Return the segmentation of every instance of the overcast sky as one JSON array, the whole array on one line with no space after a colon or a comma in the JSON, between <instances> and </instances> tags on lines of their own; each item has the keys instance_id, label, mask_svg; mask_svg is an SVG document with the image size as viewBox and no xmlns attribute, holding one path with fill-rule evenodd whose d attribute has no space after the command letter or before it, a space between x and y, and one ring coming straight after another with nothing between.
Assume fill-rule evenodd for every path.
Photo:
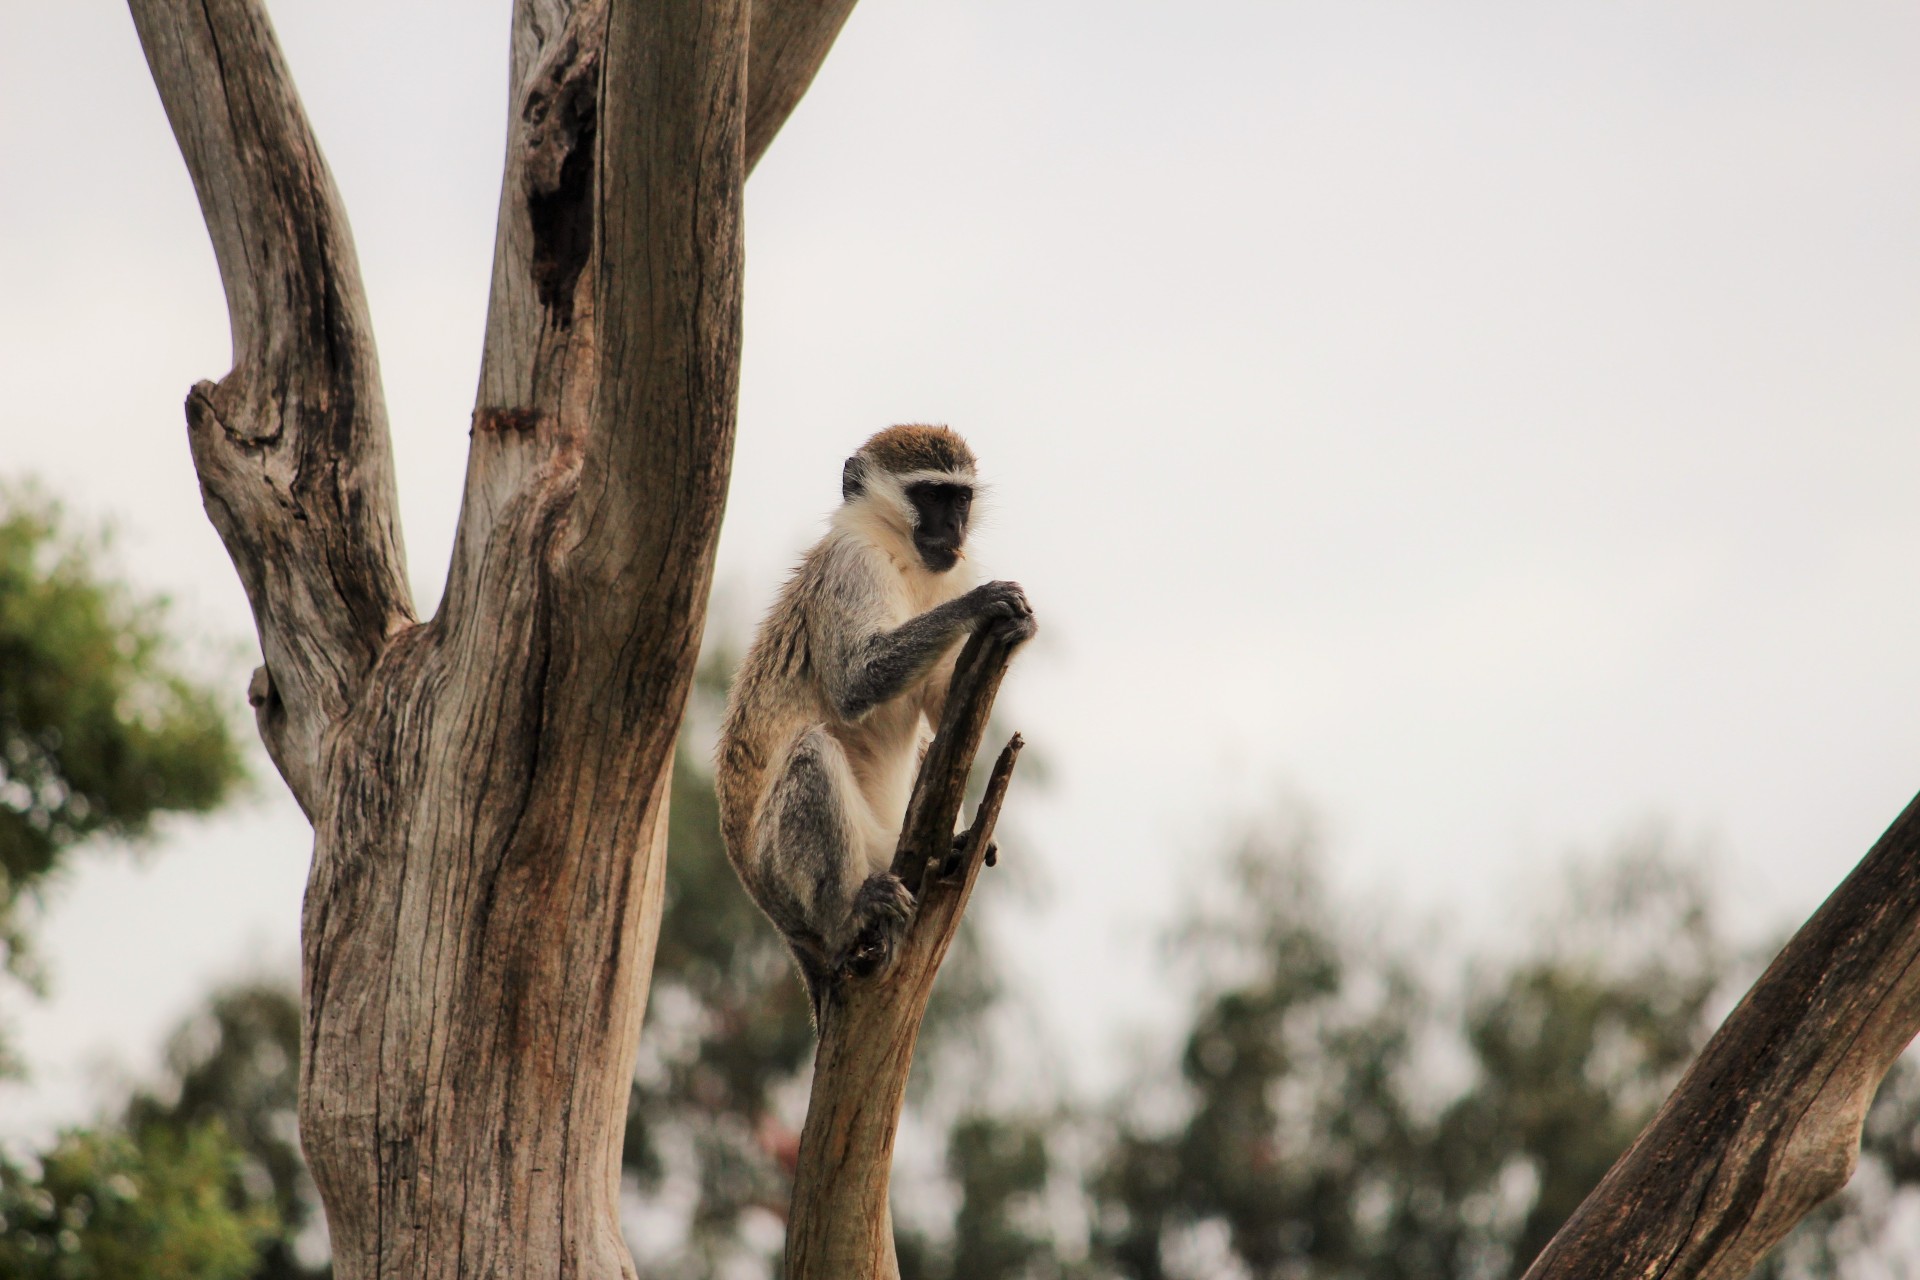
<instances>
[{"instance_id":1,"label":"overcast sky","mask_svg":"<svg viewBox=\"0 0 1920 1280\"><path fill-rule=\"evenodd\" d=\"M1155 1007L1151 934L1237 818L1293 802L1317 814L1338 885L1357 898L1489 938L1567 856L1655 823L1709 854L1742 926L1758 933L1809 913L1920 785L1920 12L1908 3L1405 0L867 0L749 188L746 336L738 454L720 559L724 619L749 624L836 499L841 458L892 421L947 421L971 439L995 488L981 562L1027 585L1044 627L1001 704L1052 768L1049 789L1018 788L1009 810L1048 889L1039 909L1003 915L1006 965L1087 1083L1109 1078L1096 1056ZM180 620L251 667L245 600L199 506L179 408L188 385L229 367L223 296L196 205L122 6L67 0L10 13L0 72L0 471L36 474L80 512L113 520L126 573L176 597ZM411 568L423 609L439 597L478 362L504 123L505 3L279 0L271 10L353 220L387 375ZM149 859L93 858L54 895L46 931L54 1001L13 1012L38 1078L0 1092L0 1114L76 1115L98 1096L100 1067L143 1068L162 1032L216 978L293 960L309 833L263 762L260 796L233 817L177 829Z\"/></svg>"}]
</instances>

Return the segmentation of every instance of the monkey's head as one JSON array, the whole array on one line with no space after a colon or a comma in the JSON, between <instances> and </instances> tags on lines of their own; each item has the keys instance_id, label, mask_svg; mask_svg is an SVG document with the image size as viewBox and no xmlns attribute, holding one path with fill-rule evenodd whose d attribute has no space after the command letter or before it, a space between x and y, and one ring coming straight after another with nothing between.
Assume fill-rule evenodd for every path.
<instances>
[{"instance_id":1,"label":"monkey's head","mask_svg":"<svg viewBox=\"0 0 1920 1280\"><path fill-rule=\"evenodd\" d=\"M976 484L974 455L960 435L943 426L905 425L892 427L873 435L844 465L842 483L844 501L874 503L895 526L908 533L924 566L939 574L954 567L963 548Z\"/></svg>"}]
</instances>

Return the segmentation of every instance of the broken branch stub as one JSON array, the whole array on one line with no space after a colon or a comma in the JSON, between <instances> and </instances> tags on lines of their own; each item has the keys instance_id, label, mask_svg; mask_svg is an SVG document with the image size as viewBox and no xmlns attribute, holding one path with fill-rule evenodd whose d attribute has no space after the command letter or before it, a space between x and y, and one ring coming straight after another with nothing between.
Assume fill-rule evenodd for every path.
<instances>
[{"instance_id":1,"label":"broken branch stub","mask_svg":"<svg viewBox=\"0 0 1920 1280\"><path fill-rule=\"evenodd\" d=\"M898 1275L888 1198L893 1145L917 1037L938 968L951 945L984 860L1022 742L1016 733L997 758L973 822L956 842L954 832L968 777L1014 648L986 632L976 632L960 655L937 734L921 763L892 868L915 894L918 906L889 971L867 979L839 978L824 1001L809 1109L802 1135L788 1222L785 1276L790 1280L894 1280ZM938 874L952 857L953 875Z\"/></svg>"},{"instance_id":2,"label":"broken branch stub","mask_svg":"<svg viewBox=\"0 0 1920 1280\"><path fill-rule=\"evenodd\" d=\"M1661 1109L1525 1273L1525 1280L1575 1280L1598 1276L1680 1280L1730 1280L1745 1275L1807 1212L1846 1184L1857 1160L1862 1122L1882 1079L1920 1028L1920 834L1920 799L1915 799L1787 945L1703 1049Z\"/></svg>"}]
</instances>

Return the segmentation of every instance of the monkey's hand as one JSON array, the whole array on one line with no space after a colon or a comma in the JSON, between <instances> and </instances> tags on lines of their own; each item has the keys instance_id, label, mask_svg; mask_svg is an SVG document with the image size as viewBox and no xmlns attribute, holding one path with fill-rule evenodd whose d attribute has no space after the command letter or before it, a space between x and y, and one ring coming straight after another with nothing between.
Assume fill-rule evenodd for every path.
<instances>
[{"instance_id":1,"label":"monkey's hand","mask_svg":"<svg viewBox=\"0 0 1920 1280\"><path fill-rule=\"evenodd\" d=\"M1017 646L1032 638L1037 633L1037 623L1031 606L1019 584L1011 581L995 580L979 586L971 593L979 602L979 628L987 629L1011 646Z\"/></svg>"},{"instance_id":2,"label":"monkey's hand","mask_svg":"<svg viewBox=\"0 0 1920 1280\"><path fill-rule=\"evenodd\" d=\"M883 973L890 967L896 950L914 913L916 900L897 876L883 872L870 875L859 889L852 907L854 935L837 968L843 975L863 978Z\"/></svg>"}]
</instances>

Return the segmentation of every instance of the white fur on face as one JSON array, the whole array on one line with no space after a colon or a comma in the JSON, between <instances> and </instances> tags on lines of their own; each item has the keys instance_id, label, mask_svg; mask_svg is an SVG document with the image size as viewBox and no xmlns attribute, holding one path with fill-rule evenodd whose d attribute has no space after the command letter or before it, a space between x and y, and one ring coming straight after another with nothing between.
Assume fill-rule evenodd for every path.
<instances>
[{"instance_id":1,"label":"white fur on face","mask_svg":"<svg viewBox=\"0 0 1920 1280\"><path fill-rule=\"evenodd\" d=\"M853 505L871 499L890 524L909 536L917 524L917 512L907 496L907 489L915 484L928 483L960 485L973 489L977 498L980 487L972 471L918 470L905 473L870 471L863 477L863 492L853 500Z\"/></svg>"}]
</instances>

